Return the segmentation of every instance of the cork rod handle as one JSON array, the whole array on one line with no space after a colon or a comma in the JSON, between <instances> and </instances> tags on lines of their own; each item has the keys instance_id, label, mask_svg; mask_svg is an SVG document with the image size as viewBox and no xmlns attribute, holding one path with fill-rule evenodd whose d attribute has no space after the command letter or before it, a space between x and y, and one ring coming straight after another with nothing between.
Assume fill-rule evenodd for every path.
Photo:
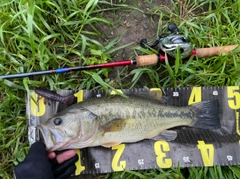
<instances>
[{"instance_id":1,"label":"cork rod handle","mask_svg":"<svg viewBox=\"0 0 240 179\"><path fill-rule=\"evenodd\" d=\"M144 66L153 65L158 63L158 55L154 54L150 55L139 56L135 57L135 58L137 62L137 66Z\"/></svg>"},{"instance_id":2,"label":"cork rod handle","mask_svg":"<svg viewBox=\"0 0 240 179\"><path fill-rule=\"evenodd\" d=\"M223 53L226 53L231 51L238 47L240 45L231 45L229 46L223 46L208 48L200 48L196 49L196 56L200 58L207 57L209 57L219 55Z\"/></svg>"}]
</instances>

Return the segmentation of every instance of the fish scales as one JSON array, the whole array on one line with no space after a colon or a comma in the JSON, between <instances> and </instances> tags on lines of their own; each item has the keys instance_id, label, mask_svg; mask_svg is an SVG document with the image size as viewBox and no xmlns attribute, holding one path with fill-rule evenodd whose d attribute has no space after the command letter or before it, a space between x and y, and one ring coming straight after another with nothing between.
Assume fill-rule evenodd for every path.
<instances>
[{"instance_id":1,"label":"fish scales","mask_svg":"<svg viewBox=\"0 0 240 179\"><path fill-rule=\"evenodd\" d=\"M94 101L99 103L98 105L94 104L94 106L91 101L91 100L85 102L87 103L79 103L79 107L82 107L87 109L95 114L100 118L105 116L105 121L103 118L102 120L103 124L108 121L113 119L111 118L114 117L126 117L130 116L141 119L144 118L154 117L159 118L166 118L167 121L169 119L167 118L172 118L176 117L178 121L179 120L181 119L185 120L182 122L186 123L185 119L189 118L190 121L192 121L193 113L189 108L190 107L181 107L169 106L161 104L159 101L151 100L145 101L147 100L136 97L130 97L126 103L126 99L119 96L117 96L109 100L109 101L103 98L97 98L99 99Z\"/></svg>"},{"instance_id":2,"label":"fish scales","mask_svg":"<svg viewBox=\"0 0 240 179\"><path fill-rule=\"evenodd\" d=\"M209 125L218 125L219 120L218 116L217 102L203 102L199 104L191 106L180 107L163 105L157 100L146 98L142 98L138 96L131 96L127 99L120 96L115 96L108 98L96 98L84 101L80 103L73 105L57 114L48 120L45 124L39 125L39 128L43 136L43 138L49 151L72 148L80 148L97 146L101 145L107 147L113 146L123 142L127 143L136 142L145 139L151 139L157 136L167 129L178 126L192 126L202 128L213 128L216 126L208 126L210 120L214 122ZM197 124L200 126L193 126L198 120L198 115L201 116L206 112L206 116L210 116L211 120L200 119L204 121ZM60 125L57 121L61 121Z\"/></svg>"},{"instance_id":3,"label":"fish scales","mask_svg":"<svg viewBox=\"0 0 240 179\"><path fill-rule=\"evenodd\" d=\"M173 107L161 105L161 109L159 102L153 102L143 103L146 101L138 101L138 103L132 101L128 101L127 106L124 98L115 98L116 102L112 100L109 103L105 100L101 100L101 110L95 112L99 117L101 121L102 126L105 126L110 120L115 119L122 120L123 122L117 124L113 122L112 125L117 125L114 131L108 131L102 135L102 130L99 131L97 141L92 145L99 145L103 143L105 144L112 143L118 143L119 138L126 142L133 142L141 140L143 138L151 138L157 135L166 129L182 125L190 125L193 121L193 112L187 107ZM94 110L89 106L83 106L91 111ZM125 118L127 122L123 121Z\"/></svg>"}]
</instances>

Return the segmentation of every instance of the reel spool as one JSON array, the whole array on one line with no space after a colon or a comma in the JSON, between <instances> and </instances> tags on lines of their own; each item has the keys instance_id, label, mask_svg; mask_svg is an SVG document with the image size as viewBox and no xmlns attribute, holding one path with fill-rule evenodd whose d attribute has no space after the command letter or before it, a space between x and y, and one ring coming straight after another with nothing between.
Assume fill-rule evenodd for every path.
<instances>
[{"instance_id":1,"label":"reel spool","mask_svg":"<svg viewBox=\"0 0 240 179\"><path fill-rule=\"evenodd\" d=\"M158 49L164 52L173 57L175 57L176 52L178 47L180 51L181 58L184 58L189 57L193 49L193 45L191 43L188 39L188 38L183 35L179 34L179 30L176 24L172 23L168 25L168 30L171 31L171 34L167 35L163 35L159 36L157 40L151 45L147 44L147 39L142 39L140 43L141 47L146 48L153 48L157 46L158 46Z\"/></svg>"}]
</instances>

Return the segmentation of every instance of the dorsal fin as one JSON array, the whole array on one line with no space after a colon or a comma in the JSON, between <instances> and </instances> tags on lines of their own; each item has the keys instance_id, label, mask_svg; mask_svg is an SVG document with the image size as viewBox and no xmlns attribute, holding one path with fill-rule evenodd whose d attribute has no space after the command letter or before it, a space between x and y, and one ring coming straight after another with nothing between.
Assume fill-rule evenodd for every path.
<instances>
[{"instance_id":1,"label":"dorsal fin","mask_svg":"<svg viewBox=\"0 0 240 179\"><path fill-rule=\"evenodd\" d=\"M151 88L153 89L149 89L149 91L144 91L135 93L135 94L133 95L138 96L142 98L146 98L152 100L156 100L160 103L162 104L166 104L168 100L168 97L167 96L163 96L162 90L158 88Z\"/></svg>"}]
</instances>

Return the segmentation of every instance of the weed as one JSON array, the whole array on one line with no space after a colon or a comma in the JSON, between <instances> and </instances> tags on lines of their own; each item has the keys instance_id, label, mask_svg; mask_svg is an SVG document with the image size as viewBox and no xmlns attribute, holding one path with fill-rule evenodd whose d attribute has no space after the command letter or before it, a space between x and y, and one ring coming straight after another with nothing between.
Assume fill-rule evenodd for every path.
<instances>
[{"instance_id":1,"label":"weed","mask_svg":"<svg viewBox=\"0 0 240 179\"><path fill-rule=\"evenodd\" d=\"M0 5L0 75L37 71L70 66L70 67L91 64L95 64L113 61L112 57L115 52L133 44L128 44L121 46L117 46L118 38L108 41L104 45L100 39L108 38L101 27L105 25L110 28L116 29L114 22L110 22L104 13L130 9L149 16L158 18L156 36L163 33L169 23L174 22L178 25L182 33L188 37L197 48L236 44L240 44L240 5L239 0L233 1L207 0L203 1L197 0L171 1L171 7L164 5L159 6L148 0L143 1L148 6L148 10L144 11L137 6L141 1L134 0L135 6L126 5L127 1L73 0L60 1L56 0L49 1L45 0L32 1L28 0L3 0ZM1 80L0 126L0 156L1 160L0 167L0 178L12 178L12 171L14 166L23 160L29 148L27 138L27 121L25 111L25 93L32 89L42 87L52 90L67 89L97 89L133 88L137 86L160 87L212 86L240 85L240 55L235 53L229 53L220 56L200 59L191 58L187 61L183 60L177 54L175 62L168 61L160 66L136 68L132 69L127 67L117 70L117 76L113 78L109 77L110 69L103 69L81 72L77 72L61 75L38 76L21 79ZM104 175L103 178L240 178L239 166L232 167L201 167L185 169L161 169L142 171L127 171ZM131 47L136 55L143 53L154 53L137 47Z\"/></svg>"}]
</instances>

